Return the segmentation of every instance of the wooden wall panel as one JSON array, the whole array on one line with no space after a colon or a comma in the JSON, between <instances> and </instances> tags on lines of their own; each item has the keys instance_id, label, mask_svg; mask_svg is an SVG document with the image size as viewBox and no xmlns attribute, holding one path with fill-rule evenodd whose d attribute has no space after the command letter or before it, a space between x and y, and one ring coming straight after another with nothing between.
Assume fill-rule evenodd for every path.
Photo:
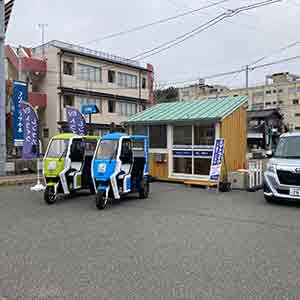
<instances>
[{"instance_id":1,"label":"wooden wall panel","mask_svg":"<svg viewBox=\"0 0 300 300\"><path fill-rule=\"evenodd\" d=\"M155 154L151 153L150 152L149 161L149 171L150 175L159 180L168 180L168 154L164 154L166 155L166 162L155 162Z\"/></svg>"},{"instance_id":2,"label":"wooden wall panel","mask_svg":"<svg viewBox=\"0 0 300 300\"><path fill-rule=\"evenodd\" d=\"M245 168L246 160L247 134L247 113L245 107L241 107L229 116L225 118L221 124L221 137L225 139L225 156L222 171L222 180L224 180L226 175L235 170Z\"/></svg>"}]
</instances>

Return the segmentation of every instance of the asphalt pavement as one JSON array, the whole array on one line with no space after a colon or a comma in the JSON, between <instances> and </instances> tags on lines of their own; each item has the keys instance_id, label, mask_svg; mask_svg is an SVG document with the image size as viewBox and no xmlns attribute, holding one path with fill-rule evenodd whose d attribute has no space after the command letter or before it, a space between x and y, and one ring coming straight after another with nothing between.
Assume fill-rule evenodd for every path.
<instances>
[{"instance_id":1,"label":"asphalt pavement","mask_svg":"<svg viewBox=\"0 0 300 300\"><path fill-rule=\"evenodd\" d=\"M93 196L83 195L70 199L65 199L52 206L44 204L42 194L30 192L28 186L0 187L0 299L56 299L139 300L176 299L300 299L300 205L271 205L264 202L262 193L233 192L219 194L178 184L153 183L150 199L143 200L132 197L120 202L116 202L103 211L98 211L95 207Z\"/></svg>"}]
</instances>

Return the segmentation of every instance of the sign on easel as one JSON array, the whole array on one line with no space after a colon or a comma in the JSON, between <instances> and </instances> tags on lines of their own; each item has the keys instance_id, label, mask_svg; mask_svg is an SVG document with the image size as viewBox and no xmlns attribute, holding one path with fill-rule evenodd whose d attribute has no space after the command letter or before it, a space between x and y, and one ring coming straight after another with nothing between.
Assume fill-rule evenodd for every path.
<instances>
[{"instance_id":1,"label":"sign on easel","mask_svg":"<svg viewBox=\"0 0 300 300\"><path fill-rule=\"evenodd\" d=\"M209 179L211 181L215 181L220 182L222 164L224 156L224 139L222 138L220 138L215 140L213 154L211 162L211 166L210 170Z\"/></svg>"}]
</instances>

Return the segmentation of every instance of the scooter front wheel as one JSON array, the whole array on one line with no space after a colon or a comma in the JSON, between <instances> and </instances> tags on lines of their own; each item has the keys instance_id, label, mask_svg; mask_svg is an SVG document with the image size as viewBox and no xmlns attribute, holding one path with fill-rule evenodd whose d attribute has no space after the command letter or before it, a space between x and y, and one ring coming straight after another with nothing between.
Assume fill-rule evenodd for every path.
<instances>
[{"instance_id":1,"label":"scooter front wheel","mask_svg":"<svg viewBox=\"0 0 300 300\"><path fill-rule=\"evenodd\" d=\"M57 193L56 195L54 187L51 187L47 186L45 191L44 194L44 198L45 202L49 205L52 205L56 203L57 199Z\"/></svg>"},{"instance_id":2,"label":"scooter front wheel","mask_svg":"<svg viewBox=\"0 0 300 300\"><path fill-rule=\"evenodd\" d=\"M96 195L96 207L100 210L106 209L105 208L107 204L106 193L105 191L98 191Z\"/></svg>"}]
</instances>

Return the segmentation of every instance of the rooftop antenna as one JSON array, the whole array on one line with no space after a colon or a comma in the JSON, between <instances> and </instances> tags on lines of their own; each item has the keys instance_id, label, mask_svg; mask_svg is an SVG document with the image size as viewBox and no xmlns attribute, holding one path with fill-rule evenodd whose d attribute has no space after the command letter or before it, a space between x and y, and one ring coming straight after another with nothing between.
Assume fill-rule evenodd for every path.
<instances>
[{"instance_id":1,"label":"rooftop antenna","mask_svg":"<svg viewBox=\"0 0 300 300\"><path fill-rule=\"evenodd\" d=\"M44 23L40 23L42 24L38 24L38 27L41 29L42 33L42 55L44 59L45 57L45 28L49 27L48 26L48 24Z\"/></svg>"}]
</instances>

